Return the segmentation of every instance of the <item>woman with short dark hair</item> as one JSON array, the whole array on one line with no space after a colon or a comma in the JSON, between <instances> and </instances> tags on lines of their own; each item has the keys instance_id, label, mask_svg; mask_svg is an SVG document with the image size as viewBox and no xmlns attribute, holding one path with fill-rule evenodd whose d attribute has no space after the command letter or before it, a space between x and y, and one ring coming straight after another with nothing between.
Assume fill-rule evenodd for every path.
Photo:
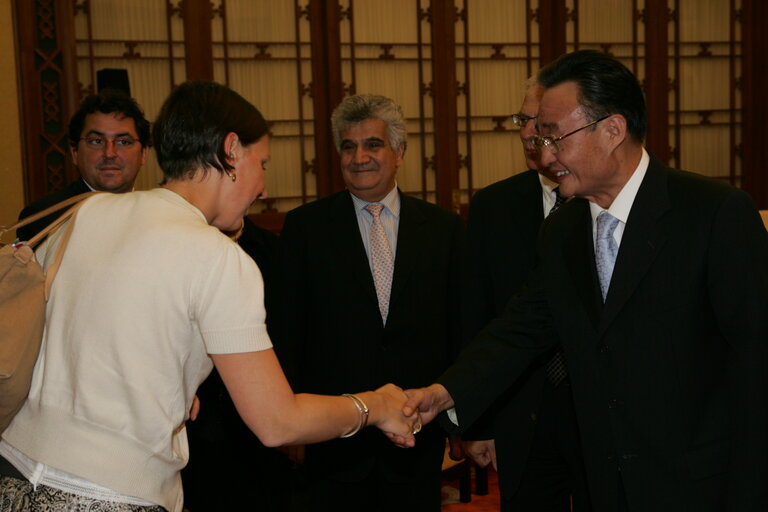
<instances>
[{"instance_id":1,"label":"woman with short dark hair","mask_svg":"<svg viewBox=\"0 0 768 512\"><path fill-rule=\"evenodd\" d=\"M187 82L173 91L163 106L152 132L165 181L161 189L123 194L101 194L88 199L80 209L48 303L46 329L28 400L3 434L0 453L0 510L181 510L183 502L179 472L189 458L184 423L193 404L195 391L215 364L246 424L269 446L313 442L352 435L370 423L410 444L416 418L404 418L399 410L406 395L390 384L376 391L338 397L294 394L284 377L266 330L261 274L251 259L221 231L237 231L250 204L265 193L264 168L269 158L268 126L257 109L236 93L216 83ZM61 239L62 228L41 246L36 255L46 269Z\"/></svg>"}]
</instances>

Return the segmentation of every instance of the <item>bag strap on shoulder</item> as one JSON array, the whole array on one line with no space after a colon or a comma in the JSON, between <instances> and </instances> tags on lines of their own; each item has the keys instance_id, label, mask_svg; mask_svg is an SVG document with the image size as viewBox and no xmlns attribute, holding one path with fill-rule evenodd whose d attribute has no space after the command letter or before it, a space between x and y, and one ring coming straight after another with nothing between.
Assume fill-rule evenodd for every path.
<instances>
[{"instance_id":1,"label":"bag strap on shoulder","mask_svg":"<svg viewBox=\"0 0 768 512\"><path fill-rule=\"evenodd\" d=\"M72 205L79 203L85 199L100 192L91 191L68 198L37 213L25 218L10 226L0 226L0 240L4 236L6 232L13 231ZM71 214L67 211L27 242L32 248L51 231L68 219Z\"/></svg>"},{"instance_id":2,"label":"bag strap on shoulder","mask_svg":"<svg viewBox=\"0 0 768 512\"><path fill-rule=\"evenodd\" d=\"M83 202L81 201L72 206L53 223L47 227L30 240L30 244L35 243L54 227L58 226L65 221L69 219L69 221L58 245L52 262L46 270L45 281L45 300L48 300L53 281L57 273L64 255L67 246L75 225L76 215Z\"/></svg>"}]
</instances>

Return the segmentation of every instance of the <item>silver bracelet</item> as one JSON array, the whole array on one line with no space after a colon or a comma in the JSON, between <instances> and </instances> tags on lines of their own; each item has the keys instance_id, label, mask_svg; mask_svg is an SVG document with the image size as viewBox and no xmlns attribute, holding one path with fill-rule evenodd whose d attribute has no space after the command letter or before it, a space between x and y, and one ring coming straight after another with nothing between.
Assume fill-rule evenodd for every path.
<instances>
[{"instance_id":1,"label":"silver bracelet","mask_svg":"<svg viewBox=\"0 0 768 512\"><path fill-rule=\"evenodd\" d=\"M347 438L352 436L359 432L362 429L366 427L369 414L369 410L366 404L357 396L353 394L344 394L341 396L347 397L352 400L359 413L359 420L357 426L349 432L339 437L343 438Z\"/></svg>"}]
</instances>

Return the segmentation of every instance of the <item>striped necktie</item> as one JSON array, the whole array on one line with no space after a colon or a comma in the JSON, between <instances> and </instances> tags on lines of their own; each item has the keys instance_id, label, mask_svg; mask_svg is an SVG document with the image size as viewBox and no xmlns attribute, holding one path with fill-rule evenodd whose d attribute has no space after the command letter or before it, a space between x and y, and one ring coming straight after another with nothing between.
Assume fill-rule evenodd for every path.
<instances>
[{"instance_id":1,"label":"striped necktie","mask_svg":"<svg viewBox=\"0 0 768 512\"><path fill-rule=\"evenodd\" d=\"M545 365L545 371L548 379L556 388L567 376L567 368L565 364L564 356L561 348L558 348L554 355L549 359ZM559 194L559 186L554 189L556 196L555 201L548 214L549 216L560 207L565 202L567 198Z\"/></svg>"},{"instance_id":2,"label":"striped necktie","mask_svg":"<svg viewBox=\"0 0 768 512\"><path fill-rule=\"evenodd\" d=\"M552 189L556 196L555 202L547 214L550 215L556 211L567 199L565 196L560 195L559 191L559 187Z\"/></svg>"}]
</instances>

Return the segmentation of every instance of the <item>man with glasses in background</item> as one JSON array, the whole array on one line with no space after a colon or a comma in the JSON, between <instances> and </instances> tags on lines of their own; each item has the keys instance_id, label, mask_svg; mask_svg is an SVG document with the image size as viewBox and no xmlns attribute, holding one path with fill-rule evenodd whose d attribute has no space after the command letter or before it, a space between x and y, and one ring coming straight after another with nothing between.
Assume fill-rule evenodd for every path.
<instances>
[{"instance_id":1,"label":"man with glasses in background","mask_svg":"<svg viewBox=\"0 0 768 512\"><path fill-rule=\"evenodd\" d=\"M147 151L150 146L150 125L138 104L124 92L116 89L104 89L97 94L89 95L82 100L79 108L72 117L69 124L70 154L81 175L79 179L62 189L31 203L21 211L19 219L23 219L71 197L90 191L102 191L120 193L132 191L140 168L146 161ZM21 240L28 240L53 221L62 212L57 212L19 229L16 235Z\"/></svg>"},{"instance_id":2,"label":"man with glasses in background","mask_svg":"<svg viewBox=\"0 0 768 512\"><path fill-rule=\"evenodd\" d=\"M574 512L589 511L590 507L571 388L559 345L540 356L527 372L494 403L489 412L462 437L464 450L482 468L491 462L498 472L502 512L569 512L572 495ZM534 263L536 239L542 223L562 205L567 198L559 194L558 178L541 161L540 149L535 146L536 120L543 88L531 78L520 112L512 115L512 122L518 127L528 170L488 186L475 194L470 205L467 238L467 287L462 304L464 341L468 343L491 320L502 313L511 296L522 288Z\"/></svg>"},{"instance_id":3,"label":"man with glasses in background","mask_svg":"<svg viewBox=\"0 0 768 512\"><path fill-rule=\"evenodd\" d=\"M643 148L647 125L645 102L638 80L620 61L602 52L583 50L564 55L540 71L537 78L544 88L537 120L541 135L534 139L542 151L541 160L557 177L563 194L574 197L544 223L537 242L537 262L522 292L511 300L503 313L484 329L433 386L411 391L404 413L418 409L425 422L438 412L453 409L440 420L454 431L470 424L537 359L559 342L563 348L572 388L592 505L596 511L711 512L764 512L768 507L768 234L749 195L720 181L666 167Z\"/></svg>"}]
</instances>

